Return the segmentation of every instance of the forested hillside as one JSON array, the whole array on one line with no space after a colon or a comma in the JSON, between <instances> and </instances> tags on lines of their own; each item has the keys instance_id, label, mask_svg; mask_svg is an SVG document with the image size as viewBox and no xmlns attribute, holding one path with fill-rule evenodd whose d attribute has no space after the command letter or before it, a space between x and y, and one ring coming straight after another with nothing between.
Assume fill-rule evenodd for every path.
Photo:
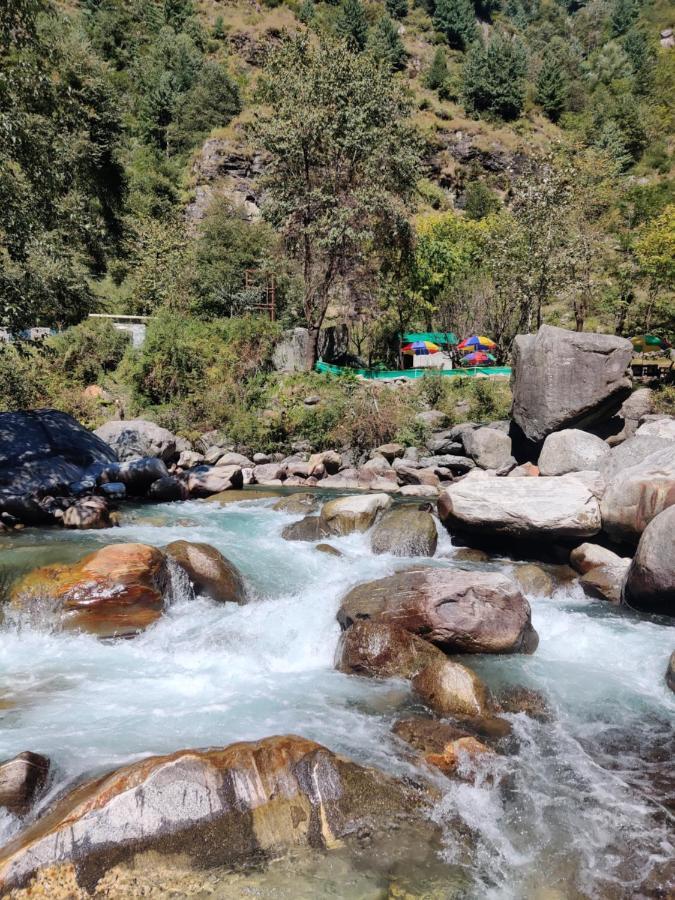
<instances>
[{"instance_id":1,"label":"forested hillside","mask_svg":"<svg viewBox=\"0 0 675 900\"><path fill-rule=\"evenodd\" d=\"M8 0L0 34L0 286L2 325L14 334L28 325L71 326L92 311L159 315L156 339L175 329L171 350L141 378L146 403L171 400L173 390L160 369L205 371L216 363L194 352L220 320L254 312L266 284L275 279L278 327L304 325L315 335L328 322L350 324L351 352L370 363L393 363L400 329L427 327L491 334L506 361L514 334L546 322L572 328L631 334L648 330L672 339L674 320L675 183L672 162L675 85L675 52L667 35L672 11L664 0L559 0L424 0L216 2L209 0ZM64 390L121 367L127 384L142 363L100 330L82 341L97 359L78 382L67 364ZM31 402L47 394L41 356L2 350L9 396ZM273 327L263 325L251 363L255 372ZM176 341L198 335L182 356Z\"/></svg>"}]
</instances>

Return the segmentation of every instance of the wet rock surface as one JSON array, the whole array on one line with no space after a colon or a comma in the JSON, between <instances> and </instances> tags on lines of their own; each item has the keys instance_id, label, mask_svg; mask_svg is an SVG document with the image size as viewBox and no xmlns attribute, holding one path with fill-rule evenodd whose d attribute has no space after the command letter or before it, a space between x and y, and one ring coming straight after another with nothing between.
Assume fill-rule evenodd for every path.
<instances>
[{"instance_id":1,"label":"wet rock surface","mask_svg":"<svg viewBox=\"0 0 675 900\"><path fill-rule=\"evenodd\" d=\"M165 547L165 553L185 570L194 586L196 592L218 602L230 602L241 604L246 603L246 593L243 578L237 567L223 556L216 548L204 543L179 540L172 542Z\"/></svg>"},{"instance_id":2,"label":"wet rock surface","mask_svg":"<svg viewBox=\"0 0 675 900\"><path fill-rule=\"evenodd\" d=\"M435 553L438 539L435 520L429 512L407 507L397 507L384 513L373 529L371 537L371 547L374 553L389 553L396 556L414 557L412 556L431 557Z\"/></svg>"},{"instance_id":3,"label":"wet rock surface","mask_svg":"<svg viewBox=\"0 0 675 900\"><path fill-rule=\"evenodd\" d=\"M341 758L315 742L289 735L209 750L188 750L144 759L74 789L54 805L53 809L2 849L0 857L0 890L23 886L42 869L67 864L74 866L78 883L91 891L108 869L143 852L154 851L162 855L185 854L196 866L237 865L279 855L299 845L332 851L365 827L372 835L412 820L429 836L434 828L424 824L419 811L422 796L391 778Z\"/></svg>"},{"instance_id":4,"label":"wet rock surface","mask_svg":"<svg viewBox=\"0 0 675 900\"><path fill-rule=\"evenodd\" d=\"M0 807L5 809L17 816L25 815L46 785L49 776L50 762L47 757L26 750L12 759L0 763Z\"/></svg>"},{"instance_id":5,"label":"wet rock surface","mask_svg":"<svg viewBox=\"0 0 675 900\"><path fill-rule=\"evenodd\" d=\"M337 619L345 629L359 620L365 619L397 625L434 643L447 652L487 653L532 652L537 646L538 638L532 626L529 604L513 581L500 574L440 568L413 568L379 580L357 586L343 598Z\"/></svg>"},{"instance_id":6,"label":"wet rock surface","mask_svg":"<svg viewBox=\"0 0 675 900\"><path fill-rule=\"evenodd\" d=\"M444 658L442 652L432 644L396 625L367 620L356 622L341 635L336 654L336 668L341 672L371 677L387 678L391 677L412 678L433 660Z\"/></svg>"},{"instance_id":7,"label":"wet rock surface","mask_svg":"<svg viewBox=\"0 0 675 900\"><path fill-rule=\"evenodd\" d=\"M476 674L465 666L447 659L434 661L424 668L412 681L413 690L428 707L439 715L450 715L462 718L489 717L494 712L489 692L486 686Z\"/></svg>"}]
</instances>

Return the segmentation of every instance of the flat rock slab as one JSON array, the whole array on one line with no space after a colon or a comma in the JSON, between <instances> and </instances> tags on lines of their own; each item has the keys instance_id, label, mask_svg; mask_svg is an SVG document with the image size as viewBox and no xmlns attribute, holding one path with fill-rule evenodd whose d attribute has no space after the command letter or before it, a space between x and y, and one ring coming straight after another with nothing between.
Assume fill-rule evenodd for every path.
<instances>
[{"instance_id":1,"label":"flat rock slab","mask_svg":"<svg viewBox=\"0 0 675 900\"><path fill-rule=\"evenodd\" d=\"M505 478L488 476L475 480L466 478L449 486L439 495L438 508L440 519L448 526L488 536L501 535L532 540L546 540L550 538L585 538L597 534L601 528L600 508L596 497L589 487L574 477Z\"/></svg>"}]
</instances>

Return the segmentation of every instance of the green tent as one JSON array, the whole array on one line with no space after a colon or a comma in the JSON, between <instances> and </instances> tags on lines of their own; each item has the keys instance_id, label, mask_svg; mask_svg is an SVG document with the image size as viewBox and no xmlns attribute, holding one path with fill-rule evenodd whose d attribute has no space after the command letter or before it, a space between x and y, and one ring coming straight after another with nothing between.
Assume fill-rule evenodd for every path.
<instances>
[{"instance_id":1,"label":"green tent","mask_svg":"<svg viewBox=\"0 0 675 900\"><path fill-rule=\"evenodd\" d=\"M406 333L401 338L401 343L412 343L418 341L430 341L442 347L450 347L458 344L458 338L453 332L426 332L424 333Z\"/></svg>"}]
</instances>

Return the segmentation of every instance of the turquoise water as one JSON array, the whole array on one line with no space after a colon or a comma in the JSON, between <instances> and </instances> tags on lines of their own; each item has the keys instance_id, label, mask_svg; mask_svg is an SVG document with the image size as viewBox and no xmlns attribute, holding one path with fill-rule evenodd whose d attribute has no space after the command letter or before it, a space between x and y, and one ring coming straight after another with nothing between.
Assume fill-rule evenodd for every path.
<instances>
[{"instance_id":1,"label":"turquoise water","mask_svg":"<svg viewBox=\"0 0 675 900\"><path fill-rule=\"evenodd\" d=\"M198 501L149 507L128 513L120 528L84 534L34 530L2 539L0 562L8 575L47 561L71 559L110 541L139 541L159 546L179 538L212 543L242 569L252 602L243 607L217 605L202 599L179 598L159 622L135 639L104 643L88 635L45 632L8 619L0 633L0 698L16 705L1 710L0 759L28 749L47 754L54 761L57 776L50 796L86 774L103 771L142 756L192 746L221 745L287 731L305 735L351 757L403 775L412 767L390 729L400 715L419 710L405 682L379 682L335 673L332 662L340 631L334 619L342 597L354 584L389 574L411 561L371 555L367 536L355 535L330 541L345 554L338 558L317 552L313 544L283 541L280 530L297 517L273 511L270 499L223 506ZM538 897L543 889L558 891L550 897L631 897L673 855L666 793L675 699L663 679L675 632L665 624L586 599L577 589L560 589L553 598L530 598L541 645L533 656L466 658L495 689L509 683L535 687L546 695L555 715L552 724L537 723L522 715L510 716L519 739L519 752L495 761L495 770L473 785L441 779L445 796L432 815L445 826L447 862L463 862L457 824L472 835L474 850L468 869L478 897ZM454 565L451 538L442 532L435 565ZM0 824L6 838L19 824L8 816ZM491 564L509 570L509 561L503 561Z\"/></svg>"}]
</instances>

